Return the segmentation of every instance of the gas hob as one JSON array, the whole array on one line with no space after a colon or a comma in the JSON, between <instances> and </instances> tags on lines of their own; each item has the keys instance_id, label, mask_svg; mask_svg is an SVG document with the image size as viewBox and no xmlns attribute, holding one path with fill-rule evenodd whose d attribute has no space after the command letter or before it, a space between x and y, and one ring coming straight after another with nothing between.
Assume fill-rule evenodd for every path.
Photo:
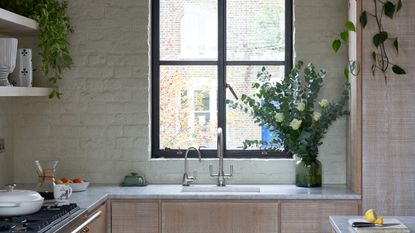
<instances>
[{"instance_id":1,"label":"gas hob","mask_svg":"<svg viewBox=\"0 0 415 233\"><path fill-rule=\"evenodd\" d=\"M0 233L22 232L35 233L43 233L48 232L51 228L59 223L65 219L69 217L80 209L76 204L72 203L70 204L59 205L55 204L50 204L43 206L39 212L29 215L18 216L12 217L0 217Z\"/></svg>"}]
</instances>

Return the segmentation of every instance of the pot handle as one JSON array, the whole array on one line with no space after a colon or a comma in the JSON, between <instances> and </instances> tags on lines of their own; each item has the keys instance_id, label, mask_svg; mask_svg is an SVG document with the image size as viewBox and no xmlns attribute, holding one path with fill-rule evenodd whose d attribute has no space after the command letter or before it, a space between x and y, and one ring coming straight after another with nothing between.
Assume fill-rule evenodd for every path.
<instances>
[{"instance_id":1,"label":"pot handle","mask_svg":"<svg viewBox=\"0 0 415 233\"><path fill-rule=\"evenodd\" d=\"M20 203L1 203L0 201L0 208L9 208L18 207L22 204Z\"/></svg>"}]
</instances>

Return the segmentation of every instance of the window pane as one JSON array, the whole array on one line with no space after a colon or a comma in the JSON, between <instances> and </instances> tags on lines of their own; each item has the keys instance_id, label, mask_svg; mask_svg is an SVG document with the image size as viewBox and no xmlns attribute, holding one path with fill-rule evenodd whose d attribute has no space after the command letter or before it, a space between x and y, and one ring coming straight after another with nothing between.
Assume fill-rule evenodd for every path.
<instances>
[{"instance_id":1,"label":"window pane","mask_svg":"<svg viewBox=\"0 0 415 233\"><path fill-rule=\"evenodd\" d=\"M254 122L250 115L239 109L234 109L227 107L227 149L242 149L244 140L262 140L267 141L270 136L269 132L265 127L261 127L254 123ZM229 66L227 69L227 81L232 86L239 97L243 94L249 95L255 93L255 89L252 88L252 83L257 82L257 74L263 68L260 66ZM266 67L271 76L272 82L281 81L284 75L284 67L280 66L274 66L270 67ZM235 99L228 89L227 94L227 99L234 100ZM251 148L255 150L260 148Z\"/></svg>"},{"instance_id":2,"label":"window pane","mask_svg":"<svg viewBox=\"0 0 415 233\"><path fill-rule=\"evenodd\" d=\"M197 147L201 145L216 149L216 136L215 134L217 126L217 66L160 66L160 149L185 149L191 146Z\"/></svg>"},{"instance_id":3,"label":"window pane","mask_svg":"<svg viewBox=\"0 0 415 233\"><path fill-rule=\"evenodd\" d=\"M217 0L179 0L160 0L160 60L217 60L218 20Z\"/></svg>"},{"instance_id":4,"label":"window pane","mask_svg":"<svg viewBox=\"0 0 415 233\"><path fill-rule=\"evenodd\" d=\"M227 0L227 60L285 60L285 0Z\"/></svg>"}]
</instances>

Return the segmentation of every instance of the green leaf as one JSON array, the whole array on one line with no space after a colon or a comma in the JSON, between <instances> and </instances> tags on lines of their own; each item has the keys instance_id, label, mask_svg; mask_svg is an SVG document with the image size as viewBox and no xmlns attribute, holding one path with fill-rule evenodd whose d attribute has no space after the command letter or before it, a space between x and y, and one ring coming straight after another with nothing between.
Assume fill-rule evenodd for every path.
<instances>
[{"instance_id":1,"label":"green leaf","mask_svg":"<svg viewBox=\"0 0 415 233\"><path fill-rule=\"evenodd\" d=\"M396 12L399 12L402 6L402 1L400 0L398 0L396 8Z\"/></svg>"},{"instance_id":2,"label":"green leaf","mask_svg":"<svg viewBox=\"0 0 415 233\"><path fill-rule=\"evenodd\" d=\"M50 99L54 98L57 94L56 90L52 90L50 94L49 95L49 99Z\"/></svg>"},{"instance_id":3,"label":"green leaf","mask_svg":"<svg viewBox=\"0 0 415 233\"><path fill-rule=\"evenodd\" d=\"M349 80L349 70L350 69L346 68L344 70L344 76L345 80Z\"/></svg>"},{"instance_id":4,"label":"green leaf","mask_svg":"<svg viewBox=\"0 0 415 233\"><path fill-rule=\"evenodd\" d=\"M332 44L332 47L333 51L337 53L341 46L341 42L338 38L337 40L334 40Z\"/></svg>"},{"instance_id":5,"label":"green leaf","mask_svg":"<svg viewBox=\"0 0 415 233\"><path fill-rule=\"evenodd\" d=\"M367 12L365 11L363 11L361 15L359 20L361 25L362 25L363 28L365 28L367 24Z\"/></svg>"},{"instance_id":6,"label":"green leaf","mask_svg":"<svg viewBox=\"0 0 415 233\"><path fill-rule=\"evenodd\" d=\"M346 43L348 42L349 38L349 32L347 31L343 31L345 32L341 32L340 35L341 39Z\"/></svg>"},{"instance_id":7,"label":"green leaf","mask_svg":"<svg viewBox=\"0 0 415 233\"><path fill-rule=\"evenodd\" d=\"M384 11L385 15L391 18L393 18L393 15L394 17L396 7L395 4L389 1L387 1L384 5Z\"/></svg>"},{"instance_id":8,"label":"green leaf","mask_svg":"<svg viewBox=\"0 0 415 233\"><path fill-rule=\"evenodd\" d=\"M388 39L388 33L383 31L383 32L378 33L374 35L373 40L373 44L377 47L382 43Z\"/></svg>"},{"instance_id":9,"label":"green leaf","mask_svg":"<svg viewBox=\"0 0 415 233\"><path fill-rule=\"evenodd\" d=\"M347 21L345 25L346 30L355 32L356 30L354 23L350 21Z\"/></svg>"},{"instance_id":10,"label":"green leaf","mask_svg":"<svg viewBox=\"0 0 415 233\"><path fill-rule=\"evenodd\" d=\"M393 43L393 44L395 48L397 53L399 54L399 48L398 39L396 38Z\"/></svg>"},{"instance_id":11,"label":"green leaf","mask_svg":"<svg viewBox=\"0 0 415 233\"><path fill-rule=\"evenodd\" d=\"M406 73L406 71L399 66L397 65L393 65L392 68L393 72L398 75L405 75Z\"/></svg>"}]
</instances>

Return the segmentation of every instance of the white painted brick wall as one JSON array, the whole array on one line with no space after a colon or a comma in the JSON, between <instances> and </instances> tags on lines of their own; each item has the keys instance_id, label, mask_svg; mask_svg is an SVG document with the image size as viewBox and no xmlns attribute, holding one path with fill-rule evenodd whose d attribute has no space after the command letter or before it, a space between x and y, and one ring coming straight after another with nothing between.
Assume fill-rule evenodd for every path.
<instances>
[{"instance_id":1,"label":"white painted brick wall","mask_svg":"<svg viewBox=\"0 0 415 233\"><path fill-rule=\"evenodd\" d=\"M0 115L0 125L13 122L15 128L11 134L14 142L14 182L36 182L33 163L35 159L59 159L58 177L83 177L96 183L119 183L130 171L137 171L146 175L151 183L180 183L183 166L183 160L149 160L149 141L148 66L148 4L146 0L70 0L69 11L75 31L71 39L71 52L75 59L75 66L65 74L65 78L60 86L65 95L61 101L41 98L17 98L13 100L16 104L12 122ZM346 54L334 55L330 49L331 40L342 27L346 19L347 11L346 0L295 0L296 8L296 56L307 61L312 60L316 65L328 68L330 76L323 94L328 97L338 96L342 83L341 71L346 58ZM235 177L229 181L235 183L294 183L294 160L254 160L226 160L225 169L231 162L235 167ZM333 183L344 184L346 180L345 162L346 158L346 122L342 120L335 123L329 132L320 154L323 165L324 183ZM217 160L206 160L201 163L190 161L191 170L197 170L199 182L206 183L214 182L208 175L208 163L217 166ZM12 171L4 165L0 154L0 178ZM0 103L1 109L8 110L8 106Z\"/></svg>"}]
</instances>

